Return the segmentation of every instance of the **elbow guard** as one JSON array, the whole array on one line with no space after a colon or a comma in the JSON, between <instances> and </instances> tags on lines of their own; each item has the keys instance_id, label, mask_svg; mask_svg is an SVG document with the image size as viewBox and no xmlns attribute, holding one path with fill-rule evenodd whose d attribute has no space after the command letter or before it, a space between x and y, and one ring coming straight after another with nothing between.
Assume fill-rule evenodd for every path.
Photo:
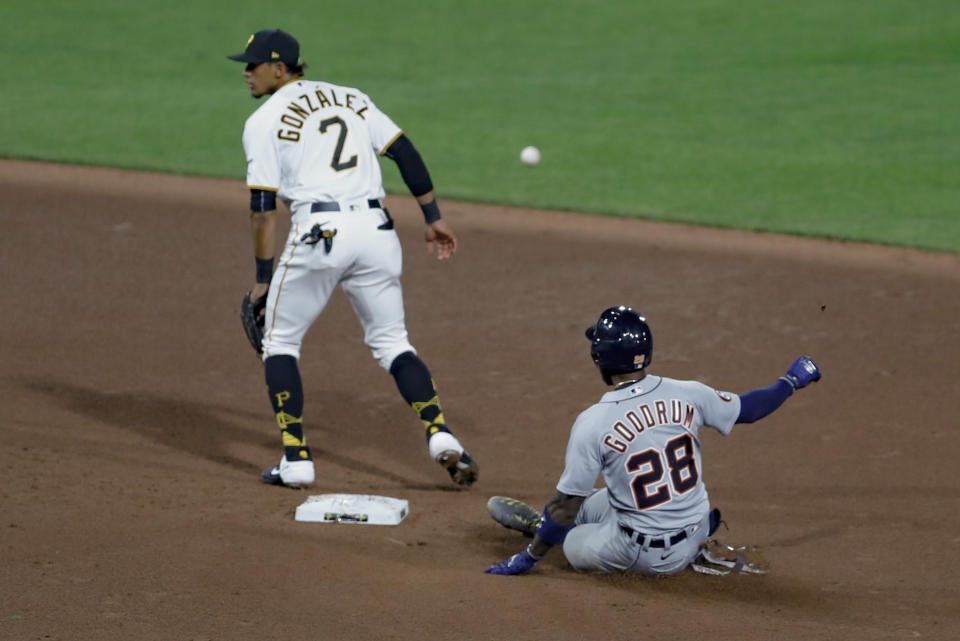
<instances>
[{"instance_id":1,"label":"elbow guard","mask_svg":"<svg viewBox=\"0 0 960 641\"><path fill-rule=\"evenodd\" d=\"M404 182L412 194L416 197L426 194L433 190L432 182L428 171L419 153L406 135L402 134L384 151L384 155L392 160L397 164Z\"/></svg>"},{"instance_id":2,"label":"elbow guard","mask_svg":"<svg viewBox=\"0 0 960 641\"><path fill-rule=\"evenodd\" d=\"M261 212L272 211L276 209L276 192L268 190L264 190L255 188L250 188L250 194L251 198L250 203L250 210L256 212Z\"/></svg>"}]
</instances>

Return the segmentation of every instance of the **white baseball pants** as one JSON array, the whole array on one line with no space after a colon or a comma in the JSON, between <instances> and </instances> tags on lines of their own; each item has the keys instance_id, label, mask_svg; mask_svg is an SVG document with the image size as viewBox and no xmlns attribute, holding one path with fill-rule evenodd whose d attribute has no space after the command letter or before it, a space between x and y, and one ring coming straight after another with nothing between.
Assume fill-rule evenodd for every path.
<instances>
[{"instance_id":1,"label":"white baseball pants","mask_svg":"<svg viewBox=\"0 0 960 641\"><path fill-rule=\"evenodd\" d=\"M398 355L407 351L415 351L408 341L400 279L402 268L402 248L394 229L377 229L389 220L382 209L362 209L350 211L309 213L303 212L293 215L289 236L269 288L264 329L263 358L284 354L299 358L301 345L306 332L324 310L338 283L347 295L363 327L365 342L381 366L387 370ZM325 249L324 240L309 245L300 239L318 222L323 230L336 230L329 253Z\"/></svg>"}]
</instances>

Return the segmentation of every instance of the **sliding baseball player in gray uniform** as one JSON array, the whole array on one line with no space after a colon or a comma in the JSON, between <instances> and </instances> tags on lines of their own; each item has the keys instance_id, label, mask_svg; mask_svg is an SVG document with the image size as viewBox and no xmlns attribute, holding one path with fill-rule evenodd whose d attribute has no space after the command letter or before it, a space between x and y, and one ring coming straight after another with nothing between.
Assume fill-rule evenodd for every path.
<instances>
[{"instance_id":1,"label":"sliding baseball player in gray uniform","mask_svg":"<svg viewBox=\"0 0 960 641\"><path fill-rule=\"evenodd\" d=\"M597 403L579 415L572 428L563 473L542 515L527 504L504 497L493 497L487 504L492 516L504 526L522 531L535 538L528 548L485 571L495 574L519 574L529 571L553 545L562 544L566 558L575 569L600 572L634 571L646 574L674 574L696 562L722 570L764 571L733 550L704 546L720 521L719 510L712 510L703 480L699 431L706 425L727 436L736 423L751 423L774 411L795 391L820 378L820 371L810 358L802 355L773 385L741 395L716 390L700 382L676 380L646 373L652 357L652 335L645 319L629 307L608 308L585 333L591 344L591 355L605 382L615 387ZM596 491L593 484L601 474L607 487Z\"/></svg>"}]
</instances>

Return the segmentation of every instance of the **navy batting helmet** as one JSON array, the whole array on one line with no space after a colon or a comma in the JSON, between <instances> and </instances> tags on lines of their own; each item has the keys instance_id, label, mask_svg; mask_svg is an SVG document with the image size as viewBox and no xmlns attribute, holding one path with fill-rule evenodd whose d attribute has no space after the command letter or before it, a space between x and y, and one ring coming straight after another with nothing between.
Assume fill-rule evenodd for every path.
<instances>
[{"instance_id":1,"label":"navy batting helmet","mask_svg":"<svg viewBox=\"0 0 960 641\"><path fill-rule=\"evenodd\" d=\"M652 359L652 335L644 317L628 306L610 307L602 313L595 325L586 329L586 336L591 342L591 355L606 384L612 384L610 374L623 373L640 370L649 365Z\"/></svg>"}]
</instances>

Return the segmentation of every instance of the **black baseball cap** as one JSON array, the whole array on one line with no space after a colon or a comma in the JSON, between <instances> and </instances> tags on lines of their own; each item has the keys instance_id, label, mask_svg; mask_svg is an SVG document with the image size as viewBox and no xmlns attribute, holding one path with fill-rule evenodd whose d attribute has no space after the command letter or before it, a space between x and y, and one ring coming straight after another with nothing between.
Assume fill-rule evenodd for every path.
<instances>
[{"instance_id":1,"label":"black baseball cap","mask_svg":"<svg viewBox=\"0 0 960 641\"><path fill-rule=\"evenodd\" d=\"M249 37L244 52L228 56L228 58L237 61L256 64L283 61L288 67L300 65L299 44L293 36L279 29L259 31Z\"/></svg>"}]
</instances>

